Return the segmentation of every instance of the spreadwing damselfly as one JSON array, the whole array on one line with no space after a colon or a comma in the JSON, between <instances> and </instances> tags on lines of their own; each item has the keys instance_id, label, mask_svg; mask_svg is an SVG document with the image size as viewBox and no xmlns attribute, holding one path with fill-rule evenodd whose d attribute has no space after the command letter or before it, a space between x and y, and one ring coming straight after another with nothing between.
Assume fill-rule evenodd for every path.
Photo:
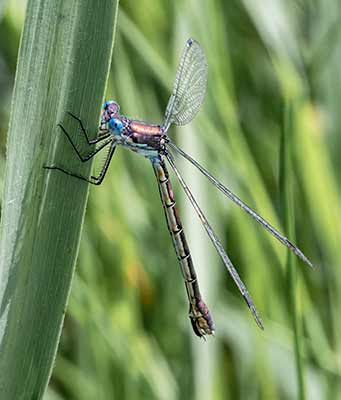
<instances>
[{"instance_id":1,"label":"spreadwing damselfly","mask_svg":"<svg viewBox=\"0 0 341 400\"><path fill-rule=\"evenodd\" d=\"M120 113L120 106L114 101L110 100L104 103L99 130L94 139L90 139L84 127L81 119L71 113L68 114L77 121L89 146L97 145L85 155L79 150L71 136L62 125L59 125L81 161L86 162L102 150L107 149L104 163L98 174L87 177L82 176L58 165L49 165L44 168L57 170L95 185L100 185L104 178L115 150L117 146L122 146L142 155L150 161L156 177L160 195L166 218L168 229L170 233L183 276L189 303L189 315L195 334L201 337L214 333L215 329L213 319L208 308L202 298L195 269L179 215L166 164L168 162L185 192L205 229L211 241L248 306L258 326L263 329L263 324L249 293L218 238L175 164L173 152L183 157L196 167L218 189L266 229L280 242L294 253L309 266L313 267L311 261L304 255L300 249L248 206L236 195L207 171L203 166L173 143L167 133L172 124L181 126L189 123L199 111L205 96L207 77L207 64L204 52L198 42L192 39L188 39L179 64L172 92L166 110L163 124L159 125L131 119Z\"/></svg>"}]
</instances>

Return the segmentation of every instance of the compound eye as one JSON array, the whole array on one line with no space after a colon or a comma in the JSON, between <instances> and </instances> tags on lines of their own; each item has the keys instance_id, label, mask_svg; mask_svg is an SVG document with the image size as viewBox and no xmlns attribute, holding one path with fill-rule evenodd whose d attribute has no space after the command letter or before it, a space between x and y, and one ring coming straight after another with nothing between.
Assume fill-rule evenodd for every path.
<instances>
[{"instance_id":1,"label":"compound eye","mask_svg":"<svg viewBox=\"0 0 341 400\"><path fill-rule=\"evenodd\" d=\"M118 114L120 109L119 105L114 101L113 100L109 100L105 102L103 106L103 110L107 111L109 114L113 116Z\"/></svg>"},{"instance_id":2,"label":"compound eye","mask_svg":"<svg viewBox=\"0 0 341 400\"><path fill-rule=\"evenodd\" d=\"M109 124L109 128L117 132L121 132L123 128L123 124L122 121L116 118L111 118L109 121L108 126Z\"/></svg>"},{"instance_id":3,"label":"compound eye","mask_svg":"<svg viewBox=\"0 0 341 400\"><path fill-rule=\"evenodd\" d=\"M109 100L104 103L102 108L105 110L112 104L115 104L115 102L111 100Z\"/></svg>"}]
</instances>

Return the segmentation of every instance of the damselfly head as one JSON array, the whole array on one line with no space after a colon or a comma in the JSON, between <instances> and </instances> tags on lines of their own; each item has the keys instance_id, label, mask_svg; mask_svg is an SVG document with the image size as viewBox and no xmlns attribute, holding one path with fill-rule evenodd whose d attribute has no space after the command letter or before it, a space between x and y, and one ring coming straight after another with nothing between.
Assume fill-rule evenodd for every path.
<instances>
[{"instance_id":1,"label":"damselfly head","mask_svg":"<svg viewBox=\"0 0 341 400\"><path fill-rule=\"evenodd\" d=\"M107 100L103 105L103 111L101 121L102 124L104 124L110 121L110 119L111 119L119 115L120 106L114 101L112 100Z\"/></svg>"}]
</instances>

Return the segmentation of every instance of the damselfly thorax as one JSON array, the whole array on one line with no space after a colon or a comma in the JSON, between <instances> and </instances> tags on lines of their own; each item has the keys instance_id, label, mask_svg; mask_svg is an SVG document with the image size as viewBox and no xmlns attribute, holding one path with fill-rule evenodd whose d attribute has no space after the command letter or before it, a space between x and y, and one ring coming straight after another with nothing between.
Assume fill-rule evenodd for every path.
<instances>
[{"instance_id":1,"label":"damselfly thorax","mask_svg":"<svg viewBox=\"0 0 341 400\"><path fill-rule=\"evenodd\" d=\"M124 145L128 146L134 151L154 151L163 153L165 150L166 134L165 134L161 125L152 124L137 120L128 120L127 124L122 132L122 136L125 136L127 139ZM147 155L148 158L148 152Z\"/></svg>"},{"instance_id":2,"label":"damselfly thorax","mask_svg":"<svg viewBox=\"0 0 341 400\"><path fill-rule=\"evenodd\" d=\"M130 119L119 113L120 107L116 102L108 101L104 105L104 111L102 115L101 128L104 132L109 132L112 136L114 141L117 145L121 145L128 148L133 151L138 152L149 158L151 157L155 157L160 153L164 153L165 149L166 137L164 126L138 120Z\"/></svg>"}]
</instances>

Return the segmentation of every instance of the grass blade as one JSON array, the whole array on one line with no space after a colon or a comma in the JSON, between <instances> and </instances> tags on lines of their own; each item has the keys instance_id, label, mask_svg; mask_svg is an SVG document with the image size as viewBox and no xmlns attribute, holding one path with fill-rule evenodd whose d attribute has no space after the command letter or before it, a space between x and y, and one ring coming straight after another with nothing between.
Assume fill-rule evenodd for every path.
<instances>
[{"instance_id":1,"label":"grass blade","mask_svg":"<svg viewBox=\"0 0 341 400\"><path fill-rule=\"evenodd\" d=\"M288 99L284 109L284 122L281 140L280 157L280 184L282 204L283 224L286 233L290 240L295 240L295 223L293 186L293 166L292 159L293 125L292 121L293 117L293 106ZM306 399L304 371L304 362L302 358L303 348L302 325L302 319L298 308L297 281L296 260L293 254L288 252L287 259L287 271L290 305L289 309L292 322L296 368L296 373L298 388L298 398L302 400Z\"/></svg>"},{"instance_id":2,"label":"grass blade","mask_svg":"<svg viewBox=\"0 0 341 400\"><path fill-rule=\"evenodd\" d=\"M7 158L1 227L0 258L0 297L1 301L0 326L0 376L1 398L39 399L43 395L52 369L75 264L88 190L87 186L61 174L48 172L42 168L46 161L69 165L73 158L72 151L57 128L57 124L64 119L66 111L71 111L81 116L90 132L95 132L111 58L117 8L117 1L107 2L105 8L100 0L94 0L89 2L58 0L32 0L28 2L26 18L20 47L7 144ZM80 172L89 173L89 165Z\"/></svg>"}]
</instances>

